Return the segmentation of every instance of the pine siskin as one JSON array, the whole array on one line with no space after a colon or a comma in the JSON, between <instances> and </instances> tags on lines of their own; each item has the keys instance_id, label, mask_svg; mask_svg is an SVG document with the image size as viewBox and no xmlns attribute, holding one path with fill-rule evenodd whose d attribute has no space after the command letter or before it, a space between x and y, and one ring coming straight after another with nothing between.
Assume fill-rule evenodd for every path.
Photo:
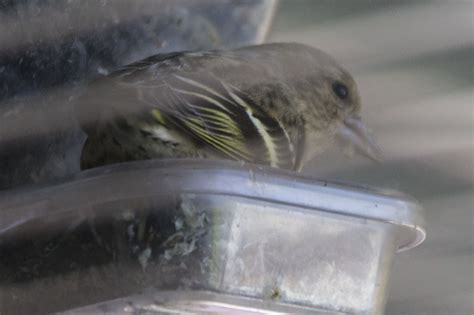
<instances>
[{"instance_id":1,"label":"pine siskin","mask_svg":"<svg viewBox=\"0 0 474 315\"><path fill-rule=\"evenodd\" d=\"M350 74L332 58L320 50L305 45L293 43L281 43L246 47L230 51L183 52L153 56L122 68L108 76L97 80L78 101L77 108L81 125L89 136L82 152L81 167L85 169L102 165L133 160L192 157L201 158L225 158L269 165L280 168L300 170L306 162L322 151L337 135L351 142L355 149L371 158L378 159L379 150L360 118L361 103L356 84Z\"/></svg>"}]
</instances>

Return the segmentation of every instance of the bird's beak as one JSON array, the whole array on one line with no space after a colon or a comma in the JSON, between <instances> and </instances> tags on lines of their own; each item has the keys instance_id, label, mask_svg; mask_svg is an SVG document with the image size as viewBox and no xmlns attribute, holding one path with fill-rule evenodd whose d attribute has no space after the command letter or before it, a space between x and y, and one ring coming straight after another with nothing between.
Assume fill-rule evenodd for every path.
<instances>
[{"instance_id":1,"label":"bird's beak","mask_svg":"<svg viewBox=\"0 0 474 315\"><path fill-rule=\"evenodd\" d=\"M340 125L338 129L337 135L340 141L342 141L344 145L349 145L351 149L360 154L378 162L382 161L382 152L376 143L370 131L362 121L360 116L356 115L353 115L346 118Z\"/></svg>"}]
</instances>

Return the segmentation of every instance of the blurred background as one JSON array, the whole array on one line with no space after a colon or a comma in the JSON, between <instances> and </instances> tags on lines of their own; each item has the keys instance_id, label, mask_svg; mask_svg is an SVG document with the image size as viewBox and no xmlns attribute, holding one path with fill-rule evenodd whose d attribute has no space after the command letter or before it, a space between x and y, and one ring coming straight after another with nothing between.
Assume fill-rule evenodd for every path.
<instances>
[{"instance_id":1,"label":"blurred background","mask_svg":"<svg viewBox=\"0 0 474 315\"><path fill-rule=\"evenodd\" d=\"M377 164L356 156L350 160L335 146L314 161L304 172L309 175L335 180L396 189L414 196L426 209L428 239L418 248L396 256L386 314L451 314L455 315L474 314L474 216L474 193L473 2L457 0L446 1L300 0L282 0L277 7L266 41L290 41L307 43L330 53L350 70L358 83L364 106L363 116L375 135L384 152L384 162ZM242 46L263 40L273 12L272 1L220 0L184 1L137 1L132 5L126 1L90 1L25 0L0 2L0 191L77 174L80 149L85 138L71 115L73 100L82 91L84 82L108 73L119 66L155 53L179 50ZM233 5L235 10L227 10L227 5Z\"/></svg>"},{"instance_id":2,"label":"blurred background","mask_svg":"<svg viewBox=\"0 0 474 315\"><path fill-rule=\"evenodd\" d=\"M329 52L352 72L359 86L364 106L363 116L373 130L384 153L384 160L380 165L356 156L350 160L342 156L337 147L317 159L306 172L321 177L392 188L408 193L420 201L426 211L428 238L420 247L397 255L391 280L391 286L386 314L451 314L455 315L474 314L474 262L473 257L474 235L474 134L473 63L474 59L473 40L473 2L457 0L449 1L356 1L294 0L281 1L268 41L295 41L309 44Z\"/></svg>"}]
</instances>

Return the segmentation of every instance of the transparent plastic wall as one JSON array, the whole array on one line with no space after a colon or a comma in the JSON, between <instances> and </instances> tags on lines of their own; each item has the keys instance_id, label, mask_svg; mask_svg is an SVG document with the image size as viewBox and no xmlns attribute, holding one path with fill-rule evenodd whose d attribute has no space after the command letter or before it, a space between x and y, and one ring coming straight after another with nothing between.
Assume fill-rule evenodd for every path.
<instances>
[{"instance_id":1,"label":"transparent plastic wall","mask_svg":"<svg viewBox=\"0 0 474 315\"><path fill-rule=\"evenodd\" d=\"M0 4L0 189L5 189L28 183L36 183L73 174L79 171L79 157L85 137L74 116L73 108L76 97L82 93L86 83L95 78L106 75L119 67L155 54L177 51L238 47L262 42L269 28L276 4L273 0L236 1L226 0L129 0L99 1L26 0L22 1L6 1Z\"/></svg>"},{"instance_id":2,"label":"transparent plastic wall","mask_svg":"<svg viewBox=\"0 0 474 315\"><path fill-rule=\"evenodd\" d=\"M181 160L134 163L90 171L77 178L52 186L0 196L0 206L5 214L1 227L0 249L10 259L1 261L1 275L2 307L5 312L26 312L34 308L43 312L61 311L132 295L152 289L154 298L148 304L183 311L182 307L199 307L195 303L222 303L231 296L228 309L246 307L269 311L296 312L338 311L360 314L382 314L385 302L390 268L396 251L411 248L424 240L423 221L418 204L402 195L339 185L308 179L272 169L229 163ZM93 311L90 307L77 312Z\"/></svg>"}]
</instances>

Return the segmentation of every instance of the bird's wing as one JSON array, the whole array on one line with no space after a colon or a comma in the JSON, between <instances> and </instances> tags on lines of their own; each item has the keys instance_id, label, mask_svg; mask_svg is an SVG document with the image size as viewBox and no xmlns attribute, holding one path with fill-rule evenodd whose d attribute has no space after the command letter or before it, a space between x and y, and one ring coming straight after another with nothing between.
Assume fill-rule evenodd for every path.
<instances>
[{"instance_id":1,"label":"bird's wing","mask_svg":"<svg viewBox=\"0 0 474 315\"><path fill-rule=\"evenodd\" d=\"M196 71L168 71L180 67L186 67L186 62L176 60L184 55L169 55L169 58L155 57L127 67L113 75L121 87L134 89L138 100L148 106L148 112L158 124L172 126L179 129L198 144L210 147L219 153L236 160L241 160L270 165L276 167L293 169L295 164L295 152L294 147L288 134L279 121L267 113L246 94L224 80L215 76L211 72L200 69Z\"/></svg>"}]
</instances>

